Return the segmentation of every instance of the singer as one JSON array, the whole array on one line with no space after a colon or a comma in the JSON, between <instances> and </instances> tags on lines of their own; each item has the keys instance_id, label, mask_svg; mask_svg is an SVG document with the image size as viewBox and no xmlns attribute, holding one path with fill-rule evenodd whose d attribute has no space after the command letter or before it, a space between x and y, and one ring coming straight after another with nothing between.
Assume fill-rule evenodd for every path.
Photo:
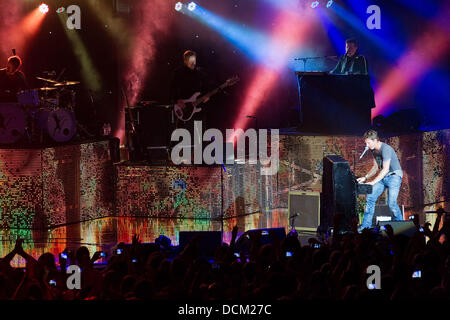
<instances>
[{"instance_id":1,"label":"singer","mask_svg":"<svg viewBox=\"0 0 450 320\"><path fill-rule=\"evenodd\" d=\"M329 72L332 74L346 74L344 75L353 74L359 74L366 75L368 74L368 70L366 58L358 53L358 44L356 39L347 39L345 43L345 47L346 51L345 55L341 56L338 63L334 69Z\"/></svg>"},{"instance_id":2,"label":"singer","mask_svg":"<svg viewBox=\"0 0 450 320\"><path fill-rule=\"evenodd\" d=\"M364 183L372 177L376 175L375 179L367 183L373 185L372 193L367 195L366 204L363 221L360 230L371 227L376 201L386 188L388 189L388 206L395 220L403 220L402 213L397 203L398 196L402 180L403 174L398 158L393 148L387 144L380 141L377 132L373 130L369 130L363 136L366 146L363 156L367 149L371 150L373 157L373 165L368 174L363 177L357 179L357 183ZM379 169L381 170L376 176Z\"/></svg>"}]
</instances>

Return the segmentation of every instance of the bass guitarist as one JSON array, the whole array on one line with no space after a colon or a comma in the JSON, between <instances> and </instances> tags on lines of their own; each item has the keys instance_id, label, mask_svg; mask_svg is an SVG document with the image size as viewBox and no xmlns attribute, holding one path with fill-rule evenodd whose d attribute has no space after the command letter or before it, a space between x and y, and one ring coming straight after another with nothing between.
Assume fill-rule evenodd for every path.
<instances>
[{"instance_id":1,"label":"bass guitarist","mask_svg":"<svg viewBox=\"0 0 450 320\"><path fill-rule=\"evenodd\" d=\"M187 50L183 55L183 66L175 71L171 87L171 95L172 103L176 104L183 105L182 100L190 98L195 92L206 92L208 88L206 87L207 83L206 76L197 66L197 56L195 52L191 50ZM194 121L202 121L202 127L206 129L206 112L199 112L194 115L190 121L184 123L176 118L176 128L184 128L190 131L192 138L194 135ZM210 99L208 98L203 101L206 102ZM199 137L201 137L201 133L199 133Z\"/></svg>"}]
</instances>

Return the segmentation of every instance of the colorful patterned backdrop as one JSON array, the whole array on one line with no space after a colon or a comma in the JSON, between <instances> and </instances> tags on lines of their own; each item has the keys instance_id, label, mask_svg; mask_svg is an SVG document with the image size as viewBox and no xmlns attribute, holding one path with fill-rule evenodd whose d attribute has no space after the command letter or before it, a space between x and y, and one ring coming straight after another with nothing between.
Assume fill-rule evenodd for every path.
<instances>
[{"instance_id":1,"label":"colorful patterned backdrop","mask_svg":"<svg viewBox=\"0 0 450 320\"><path fill-rule=\"evenodd\" d=\"M37 150L25 149L21 150L11 149L0 149L0 221L2 229L12 227L26 227L43 225L43 203L42 184L41 151Z\"/></svg>"},{"instance_id":2,"label":"colorful patterned backdrop","mask_svg":"<svg viewBox=\"0 0 450 320\"><path fill-rule=\"evenodd\" d=\"M212 219L220 217L222 208L221 207L222 192L221 185L222 166L140 166L123 164L117 166L117 216L129 216L193 218L201 218Z\"/></svg>"},{"instance_id":3,"label":"colorful patterned backdrop","mask_svg":"<svg viewBox=\"0 0 450 320\"><path fill-rule=\"evenodd\" d=\"M78 145L69 145L43 149L0 149L0 196L1 224L2 228L46 228L69 223L114 215L114 169L109 153L109 141L100 141Z\"/></svg>"},{"instance_id":4,"label":"colorful patterned backdrop","mask_svg":"<svg viewBox=\"0 0 450 320\"><path fill-rule=\"evenodd\" d=\"M4 149L0 151L0 213L2 228L30 228L49 227L110 216L172 217L181 218L216 219L227 218L261 212L265 214L276 208L287 208L287 195L290 190L321 191L323 155L338 154L344 157L353 169L353 158L358 158L364 147L362 137L342 136L331 137L319 136L281 135L280 140L280 170L275 176L261 176L258 164L239 164L223 166L141 166L121 164L114 167L110 159L108 141L64 146L40 150L30 149ZM448 205L449 192L450 130L410 134L382 139L396 150L405 174L398 202L405 207L406 215L420 212L422 219L424 210L435 210L441 203ZM356 161L355 175L364 175L373 162L371 156L367 155L360 161Z\"/></svg>"}]
</instances>

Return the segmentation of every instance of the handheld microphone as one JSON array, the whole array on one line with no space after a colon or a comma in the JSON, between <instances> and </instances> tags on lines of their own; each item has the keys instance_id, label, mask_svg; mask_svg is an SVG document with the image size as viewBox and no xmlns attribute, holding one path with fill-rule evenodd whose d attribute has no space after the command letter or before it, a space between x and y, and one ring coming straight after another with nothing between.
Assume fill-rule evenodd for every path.
<instances>
[{"instance_id":1,"label":"handheld microphone","mask_svg":"<svg viewBox=\"0 0 450 320\"><path fill-rule=\"evenodd\" d=\"M364 150L359 159L360 160L368 150L369 148L366 146Z\"/></svg>"}]
</instances>

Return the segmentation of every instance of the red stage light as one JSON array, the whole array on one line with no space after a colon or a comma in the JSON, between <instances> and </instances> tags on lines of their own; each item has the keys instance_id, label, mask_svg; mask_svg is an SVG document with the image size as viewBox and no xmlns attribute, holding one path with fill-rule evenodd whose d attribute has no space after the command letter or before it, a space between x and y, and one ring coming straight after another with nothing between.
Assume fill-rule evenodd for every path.
<instances>
[{"instance_id":1,"label":"red stage light","mask_svg":"<svg viewBox=\"0 0 450 320\"><path fill-rule=\"evenodd\" d=\"M49 10L49 8L47 4L43 3L39 6L39 11L44 14L46 14Z\"/></svg>"}]
</instances>

